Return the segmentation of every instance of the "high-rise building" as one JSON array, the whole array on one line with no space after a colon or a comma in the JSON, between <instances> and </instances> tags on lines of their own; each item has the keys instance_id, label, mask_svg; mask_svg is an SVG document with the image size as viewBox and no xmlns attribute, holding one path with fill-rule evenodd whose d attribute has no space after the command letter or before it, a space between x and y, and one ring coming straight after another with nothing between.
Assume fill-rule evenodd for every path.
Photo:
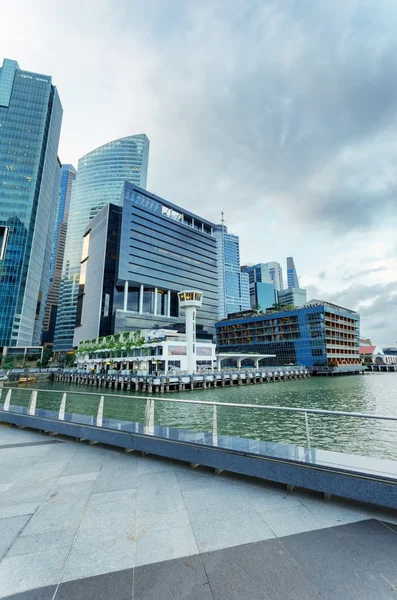
<instances>
[{"instance_id":1,"label":"high-rise building","mask_svg":"<svg viewBox=\"0 0 397 600\"><path fill-rule=\"evenodd\" d=\"M125 181L122 206L108 205L85 227L81 265L80 288L74 337L74 346L86 340L126 331L183 326L184 316L179 314L178 292L187 289L199 290L203 295L203 304L197 314L196 326L214 334L217 315L218 300L217 259L217 243L214 234L215 224Z\"/></svg>"},{"instance_id":2,"label":"high-rise building","mask_svg":"<svg viewBox=\"0 0 397 600\"><path fill-rule=\"evenodd\" d=\"M216 226L214 233L217 241L217 250L218 254L217 267L217 273L219 285L218 316L219 319L225 318L229 314L236 313L250 308L249 284L249 274L241 272L240 263L239 237L228 232L226 226L222 224Z\"/></svg>"},{"instance_id":3,"label":"high-rise building","mask_svg":"<svg viewBox=\"0 0 397 600\"><path fill-rule=\"evenodd\" d=\"M360 354L360 318L357 312L320 300L313 300L303 307L290 310L271 311L257 316L243 316L222 321L216 324L217 336L217 347L219 352L225 352L273 354L275 358L270 360L268 364L279 365L297 364L309 367L336 367L342 370L362 370Z\"/></svg>"},{"instance_id":4,"label":"high-rise building","mask_svg":"<svg viewBox=\"0 0 397 600\"><path fill-rule=\"evenodd\" d=\"M250 306L257 309L264 310L273 306L276 301L276 292L274 283L269 271L269 263L261 263L251 266L244 266L241 268L242 272L248 274L249 278ZM273 270L273 274L275 274L275 270Z\"/></svg>"},{"instance_id":5,"label":"high-rise building","mask_svg":"<svg viewBox=\"0 0 397 600\"><path fill-rule=\"evenodd\" d=\"M300 307L305 305L307 301L307 293L306 289L300 288L292 288L288 288L277 292L278 304L282 306L291 306Z\"/></svg>"},{"instance_id":6,"label":"high-rise building","mask_svg":"<svg viewBox=\"0 0 397 600\"><path fill-rule=\"evenodd\" d=\"M50 76L22 70L16 61L5 59L0 71L0 346L29 347L40 343L44 312L44 304L47 293L52 246L58 201L60 171L57 153L63 112L59 97Z\"/></svg>"},{"instance_id":7,"label":"high-rise building","mask_svg":"<svg viewBox=\"0 0 397 600\"><path fill-rule=\"evenodd\" d=\"M292 257L287 257L287 286L288 288L292 288L299 289L299 283L297 273L295 268L294 261Z\"/></svg>"},{"instance_id":8,"label":"high-rise building","mask_svg":"<svg viewBox=\"0 0 397 600\"><path fill-rule=\"evenodd\" d=\"M282 268L279 262L268 262L263 264L268 268L269 276L274 285L276 291L284 289Z\"/></svg>"},{"instance_id":9,"label":"high-rise building","mask_svg":"<svg viewBox=\"0 0 397 600\"><path fill-rule=\"evenodd\" d=\"M54 340L54 351L67 351L73 347L73 339L80 279L80 262L81 258L84 232L87 225L105 205L112 203L118 205L122 202L122 191L125 180L144 188L146 187L149 149L149 140L145 134L140 134L119 139L106 144L92 151L79 160L77 179L73 186L70 209L59 301Z\"/></svg>"},{"instance_id":10,"label":"high-rise building","mask_svg":"<svg viewBox=\"0 0 397 600\"><path fill-rule=\"evenodd\" d=\"M70 164L66 164L62 166L57 217L53 242L53 248L50 267L49 289L45 307L45 311L43 329L42 340L43 344L52 344L54 338L55 326L59 297L59 292L65 248L67 228L72 187L77 175L75 168Z\"/></svg>"}]
</instances>

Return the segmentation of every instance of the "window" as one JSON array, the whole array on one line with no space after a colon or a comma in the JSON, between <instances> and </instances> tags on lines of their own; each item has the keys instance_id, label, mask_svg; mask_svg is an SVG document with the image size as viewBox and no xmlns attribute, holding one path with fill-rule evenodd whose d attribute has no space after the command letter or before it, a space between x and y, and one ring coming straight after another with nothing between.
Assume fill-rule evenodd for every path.
<instances>
[{"instance_id":1,"label":"window","mask_svg":"<svg viewBox=\"0 0 397 600\"><path fill-rule=\"evenodd\" d=\"M8 236L9 228L10 227L0 226L0 260L4 259L6 249Z\"/></svg>"}]
</instances>

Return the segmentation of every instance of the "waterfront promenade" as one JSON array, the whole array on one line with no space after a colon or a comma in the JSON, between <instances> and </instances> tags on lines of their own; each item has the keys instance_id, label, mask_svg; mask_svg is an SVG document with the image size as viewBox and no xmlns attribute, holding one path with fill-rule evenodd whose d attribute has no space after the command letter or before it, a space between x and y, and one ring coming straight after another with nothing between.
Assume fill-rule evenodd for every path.
<instances>
[{"instance_id":1,"label":"waterfront promenade","mask_svg":"<svg viewBox=\"0 0 397 600\"><path fill-rule=\"evenodd\" d=\"M0 433L0 598L11 600L90 600L169 600L177 598L193 600L341 600L379 600L397 598L397 516L394 512L367 505L339 500L324 502L321 496L298 490L288 494L284 487L226 473L217 476L209 469L190 469L187 464L133 453L129 454L104 446L94 446L1 425Z\"/></svg>"}]
</instances>

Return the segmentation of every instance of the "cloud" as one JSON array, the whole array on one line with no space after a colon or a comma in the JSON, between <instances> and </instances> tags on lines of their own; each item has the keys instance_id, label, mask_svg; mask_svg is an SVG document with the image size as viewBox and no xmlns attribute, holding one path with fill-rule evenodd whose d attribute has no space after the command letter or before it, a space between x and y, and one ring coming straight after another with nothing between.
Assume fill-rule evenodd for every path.
<instances>
[{"instance_id":1,"label":"cloud","mask_svg":"<svg viewBox=\"0 0 397 600\"><path fill-rule=\"evenodd\" d=\"M300 278L309 288L320 279L321 289L312 295L368 310L371 305L377 314L363 313L363 327L383 322L382 300L394 316L389 286L396 280L397 172L397 29L394 0L327 2L260 0L227 0L203 0L93 1L15 0L2 8L2 17L8 26L1 31L0 55L18 59L21 67L52 74L65 110L60 152L61 161L76 163L80 156L109 140L135 133L146 132L151 140L148 189L217 222L223 209L229 229L240 235L242 262L284 261L286 256L294 256ZM385 326L376 332L385 343L397 335Z\"/></svg>"}]
</instances>

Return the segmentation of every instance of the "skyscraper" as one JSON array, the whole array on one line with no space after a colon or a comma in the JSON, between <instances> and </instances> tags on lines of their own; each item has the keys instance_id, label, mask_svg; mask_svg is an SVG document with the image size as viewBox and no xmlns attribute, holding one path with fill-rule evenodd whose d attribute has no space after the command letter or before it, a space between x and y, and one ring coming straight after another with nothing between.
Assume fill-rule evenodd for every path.
<instances>
[{"instance_id":1,"label":"skyscraper","mask_svg":"<svg viewBox=\"0 0 397 600\"><path fill-rule=\"evenodd\" d=\"M52 247L58 199L60 171L57 154L63 112L59 97L50 76L22 70L16 61L5 59L0 70L0 296L0 346L31 346L40 343Z\"/></svg>"},{"instance_id":2,"label":"skyscraper","mask_svg":"<svg viewBox=\"0 0 397 600\"><path fill-rule=\"evenodd\" d=\"M264 310L273 306L276 301L276 292L272 277L270 276L268 263L261 263L251 266L245 266L241 269L243 273L247 273L249 277L250 305L253 308Z\"/></svg>"},{"instance_id":3,"label":"skyscraper","mask_svg":"<svg viewBox=\"0 0 397 600\"><path fill-rule=\"evenodd\" d=\"M98 213L108 203L120 204L124 182L128 181L146 189L149 148L149 140L145 134L140 134L119 139L106 144L90 152L79 160L77 177L72 193L59 301L54 340L54 351L61 351L70 350L73 346L73 341L80 276L80 265L83 241L83 234L86 226Z\"/></svg>"},{"instance_id":4,"label":"skyscraper","mask_svg":"<svg viewBox=\"0 0 397 600\"><path fill-rule=\"evenodd\" d=\"M70 202L73 183L76 178L76 171L72 164L67 164L62 166L57 217L53 241L53 248L50 267L49 288L45 308L42 340L43 344L49 344L53 343L55 326L59 297L59 292L65 248Z\"/></svg>"},{"instance_id":5,"label":"skyscraper","mask_svg":"<svg viewBox=\"0 0 397 600\"><path fill-rule=\"evenodd\" d=\"M293 258L291 257L287 257L287 287L290 288L294 288L298 289L299 287L299 283L298 278L295 267Z\"/></svg>"},{"instance_id":6,"label":"skyscraper","mask_svg":"<svg viewBox=\"0 0 397 600\"><path fill-rule=\"evenodd\" d=\"M263 263L267 266L270 278L274 285L276 291L282 290L284 288L283 281L283 276L281 264L277 262L269 262L267 263Z\"/></svg>"},{"instance_id":7,"label":"skyscraper","mask_svg":"<svg viewBox=\"0 0 397 600\"><path fill-rule=\"evenodd\" d=\"M214 234L217 240L217 271L219 290L218 313L218 318L223 319L229 314L238 312L250 309L249 283L249 274L241 272L240 267L239 237L228 232L226 226L222 224L215 227Z\"/></svg>"}]
</instances>

